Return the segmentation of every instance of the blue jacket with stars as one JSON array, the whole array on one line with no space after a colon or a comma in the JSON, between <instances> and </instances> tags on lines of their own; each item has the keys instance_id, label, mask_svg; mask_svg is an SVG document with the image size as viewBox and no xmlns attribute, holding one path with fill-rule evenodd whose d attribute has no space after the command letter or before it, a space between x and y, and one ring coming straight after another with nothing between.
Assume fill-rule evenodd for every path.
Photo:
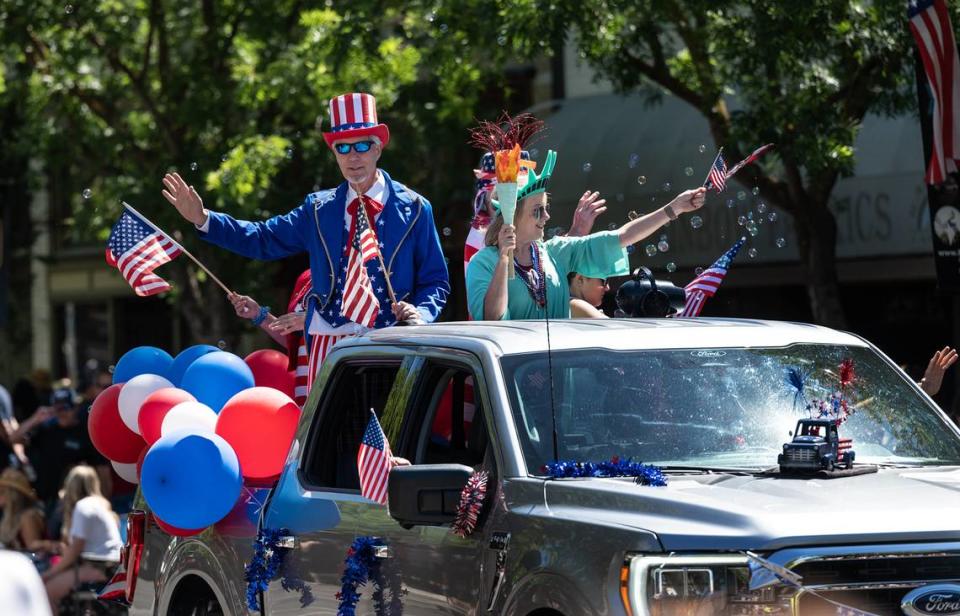
<instances>
[{"instance_id":1,"label":"blue jacket with stars","mask_svg":"<svg viewBox=\"0 0 960 616\"><path fill-rule=\"evenodd\" d=\"M310 309L323 311L335 297L335 269L339 267L343 250L345 202L348 186L345 182L336 188L308 194L300 206L286 214L274 217L262 222L241 221L222 213L209 211L209 228L201 236L204 240L249 258L267 260L287 257L304 251L308 251L313 287L309 303ZM386 184L387 196L376 230L382 253L397 299L415 305L426 323L436 320L445 304L450 290L448 273L429 201L400 183L392 181L388 174L381 169Z\"/></svg>"}]
</instances>

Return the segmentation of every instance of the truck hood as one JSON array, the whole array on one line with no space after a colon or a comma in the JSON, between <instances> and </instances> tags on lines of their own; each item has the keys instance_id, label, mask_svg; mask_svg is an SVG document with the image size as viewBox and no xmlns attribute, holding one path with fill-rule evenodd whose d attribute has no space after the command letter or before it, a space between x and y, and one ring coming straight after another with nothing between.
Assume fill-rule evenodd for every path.
<instances>
[{"instance_id":1,"label":"truck hood","mask_svg":"<svg viewBox=\"0 0 960 616\"><path fill-rule=\"evenodd\" d=\"M629 479L581 479L547 480L544 495L550 517L642 529L656 534L665 551L712 550L772 550L790 546L960 539L960 467L939 467L922 469L882 469L875 473L835 479L790 479L768 476L701 475L697 476L671 475L667 487L639 486Z\"/></svg>"}]
</instances>

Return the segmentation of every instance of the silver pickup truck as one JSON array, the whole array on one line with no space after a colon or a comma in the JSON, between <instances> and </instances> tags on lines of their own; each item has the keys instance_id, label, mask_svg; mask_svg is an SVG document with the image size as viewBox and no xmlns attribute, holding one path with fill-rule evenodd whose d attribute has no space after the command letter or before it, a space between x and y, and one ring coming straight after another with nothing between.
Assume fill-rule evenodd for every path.
<instances>
[{"instance_id":1,"label":"silver pickup truck","mask_svg":"<svg viewBox=\"0 0 960 616\"><path fill-rule=\"evenodd\" d=\"M346 554L357 536L376 538L376 565L356 607L356 614L659 615L960 614L960 430L889 358L860 337L812 325L744 320L673 319L439 324L380 330L336 347L308 400L279 485L249 500L249 531L213 527L194 537L170 537L144 515L134 516L127 567L135 584L131 614L248 614L250 598L264 615L336 614ZM776 458L811 400L837 393L837 366L850 359L856 375L843 389L850 416L840 429L857 453L849 476L780 476ZM372 407L377 413L394 454L413 463L390 474L389 509L360 496L356 453ZM620 459L659 465L668 481L665 487L642 486L632 478L556 478L544 469L553 461L600 462ZM248 594L244 571L258 526L276 535L271 550L283 550L283 568L263 592ZM479 469L490 474L487 498L474 533L462 538L449 530L466 478ZM794 573L754 585L758 572L750 554ZM786 373L804 374L803 390L790 385Z\"/></svg>"}]
</instances>

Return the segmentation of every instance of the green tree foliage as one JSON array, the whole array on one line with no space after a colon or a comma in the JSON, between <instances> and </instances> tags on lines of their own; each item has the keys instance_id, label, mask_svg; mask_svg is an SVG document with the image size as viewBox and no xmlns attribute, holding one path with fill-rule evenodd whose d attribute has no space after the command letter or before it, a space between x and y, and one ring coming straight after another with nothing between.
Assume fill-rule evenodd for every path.
<instances>
[{"instance_id":1,"label":"green tree foliage","mask_svg":"<svg viewBox=\"0 0 960 616\"><path fill-rule=\"evenodd\" d=\"M554 48L569 33L584 59L622 92L671 93L697 109L707 120L716 143L726 148L727 160L735 161L762 143L775 142L777 155L741 173L739 178L760 188L763 198L790 213L794 219L814 319L823 324L844 326L845 320L839 297L835 266L836 222L827 202L838 179L852 172L855 157L854 142L865 114L900 112L915 103L912 42L907 26L905 3L897 0L812 0L803 2L678 0L552 0L548 3L517 0L500 4L504 34L530 54Z\"/></svg>"},{"instance_id":2,"label":"green tree foliage","mask_svg":"<svg viewBox=\"0 0 960 616\"><path fill-rule=\"evenodd\" d=\"M4 143L26 158L44 161L43 174L68 177L66 235L73 244L103 243L125 199L165 230L181 232L185 245L235 290L283 305L296 269L277 279L275 265L248 266L239 258L203 244L160 196L161 178L168 170L177 170L199 189L208 207L225 210L240 218L259 219L294 208L312 188L336 186L342 179L320 135L330 97L346 91L370 91L376 94L381 118L391 124L395 144L385 152L383 164L399 178L432 197L439 210L450 197L466 203L471 155L462 128L473 116L484 73L449 52L454 40L433 41L429 22L395 5L367 2L330 2L215 0L101 0L72 4L57 1L11 0L1 6L4 82L0 103L22 105L28 120L4 133ZM239 326L217 286L203 283L205 275L183 258L161 271L175 281L175 292L168 297L180 307L195 341L214 339ZM439 170L438 161L457 161L463 165Z\"/></svg>"}]
</instances>

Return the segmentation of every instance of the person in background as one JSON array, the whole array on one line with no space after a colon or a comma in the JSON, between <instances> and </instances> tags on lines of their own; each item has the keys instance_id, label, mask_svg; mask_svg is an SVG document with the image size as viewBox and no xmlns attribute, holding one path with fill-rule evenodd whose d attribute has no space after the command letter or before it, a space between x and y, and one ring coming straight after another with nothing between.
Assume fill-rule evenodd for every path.
<instances>
[{"instance_id":1,"label":"person in background","mask_svg":"<svg viewBox=\"0 0 960 616\"><path fill-rule=\"evenodd\" d=\"M943 349L937 351L929 361L923 377L918 384L925 393L932 397L938 393L941 387L944 374L958 359L958 354L956 350L946 345Z\"/></svg>"},{"instance_id":2,"label":"person in background","mask_svg":"<svg viewBox=\"0 0 960 616\"><path fill-rule=\"evenodd\" d=\"M25 474L15 468L9 468L0 473L0 506L2 513L0 520L0 546L9 549L21 551L26 550L42 539L45 533L44 517L37 496Z\"/></svg>"},{"instance_id":3,"label":"person in background","mask_svg":"<svg viewBox=\"0 0 960 616\"><path fill-rule=\"evenodd\" d=\"M63 486L63 540L60 546L61 558L43 574L47 595L53 612L57 614L59 602L79 583L88 582L107 581L112 570L119 562L122 543L119 532L119 521L101 492L98 474L91 466L77 465L68 473Z\"/></svg>"},{"instance_id":4,"label":"person in background","mask_svg":"<svg viewBox=\"0 0 960 616\"><path fill-rule=\"evenodd\" d=\"M234 293L228 296L238 317L249 319L279 344L287 348L288 360L288 370L295 371L295 403L302 408L309 393L309 359L304 332L308 296L312 285L310 269L301 273L296 282L288 303L287 312L278 318L272 314L268 306L263 312L259 303L251 297Z\"/></svg>"},{"instance_id":5,"label":"person in background","mask_svg":"<svg viewBox=\"0 0 960 616\"><path fill-rule=\"evenodd\" d=\"M53 518L50 507L56 502L57 492L66 474L73 466L83 463L96 467L105 493L109 495L111 491L111 468L107 460L96 451L89 437L85 412L79 408L79 401L73 390L61 387L55 390L51 406L42 406L20 426L14 436L14 442L25 443L28 456L37 474L35 486L39 496L48 507L48 518Z\"/></svg>"},{"instance_id":6,"label":"person in background","mask_svg":"<svg viewBox=\"0 0 960 616\"><path fill-rule=\"evenodd\" d=\"M22 378L15 383L12 395L14 410L14 415L17 421L23 422L28 418L40 407L48 404L52 390L52 379L50 373L46 370L38 368L32 371L28 378Z\"/></svg>"},{"instance_id":7,"label":"person in background","mask_svg":"<svg viewBox=\"0 0 960 616\"><path fill-rule=\"evenodd\" d=\"M609 318L600 309L605 293L609 291L609 285L605 278L593 278L572 272L567 275L570 295L570 318Z\"/></svg>"}]
</instances>

